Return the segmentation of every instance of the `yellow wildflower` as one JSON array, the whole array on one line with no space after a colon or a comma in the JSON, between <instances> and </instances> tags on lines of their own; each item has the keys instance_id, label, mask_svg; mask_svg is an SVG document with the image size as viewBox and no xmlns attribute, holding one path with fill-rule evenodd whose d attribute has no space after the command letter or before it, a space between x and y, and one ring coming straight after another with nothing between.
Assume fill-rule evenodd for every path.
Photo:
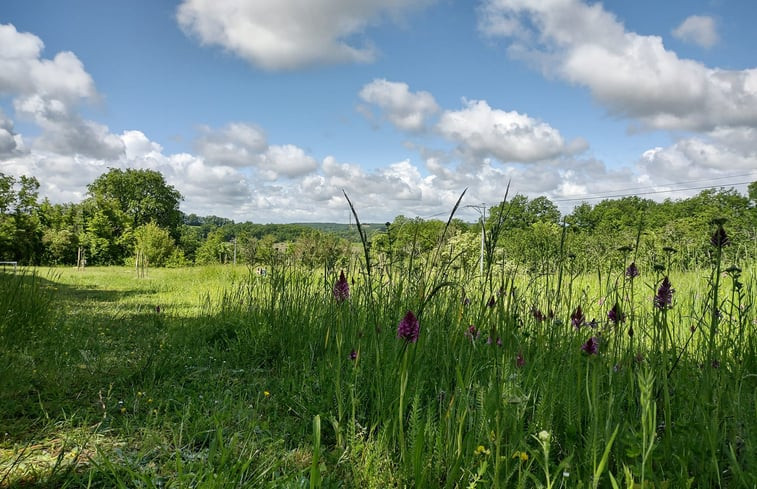
<instances>
[{"instance_id":1,"label":"yellow wildflower","mask_svg":"<svg viewBox=\"0 0 757 489\"><path fill-rule=\"evenodd\" d=\"M526 452L522 451L515 451L512 457L513 458L519 458L521 462L526 462L529 458L528 454Z\"/></svg>"},{"instance_id":2,"label":"yellow wildflower","mask_svg":"<svg viewBox=\"0 0 757 489\"><path fill-rule=\"evenodd\" d=\"M490 454L490 450L486 449L483 445L479 445L476 449L474 453L476 455L488 455Z\"/></svg>"}]
</instances>

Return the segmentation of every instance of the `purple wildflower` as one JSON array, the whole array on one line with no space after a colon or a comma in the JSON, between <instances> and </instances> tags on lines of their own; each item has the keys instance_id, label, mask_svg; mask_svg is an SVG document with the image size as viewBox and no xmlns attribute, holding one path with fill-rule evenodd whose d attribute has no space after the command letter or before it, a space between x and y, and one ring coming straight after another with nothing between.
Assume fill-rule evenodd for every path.
<instances>
[{"instance_id":1,"label":"purple wildflower","mask_svg":"<svg viewBox=\"0 0 757 489\"><path fill-rule=\"evenodd\" d=\"M501 338L499 337L498 336L496 342L497 346L502 347L503 344Z\"/></svg>"},{"instance_id":2,"label":"purple wildflower","mask_svg":"<svg viewBox=\"0 0 757 489\"><path fill-rule=\"evenodd\" d=\"M616 302L612 309L608 313L608 319L616 325L620 323L625 321L625 314L621 310L619 304Z\"/></svg>"},{"instance_id":3,"label":"purple wildflower","mask_svg":"<svg viewBox=\"0 0 757 489\"><path fill-rule=\"evenodd\" d=\"M476 340L479 337L480 333L474 325L470 325L466 331L465 336L469 338L472 342Z\"/></svg>"},{"instance_id":4,"label":"purple wildflower","mask_svg":"<svg viewBox=\"0 0 757 489\"><path fill-rule=\"evenodd\" d=\"M469 306L471 303L471 299L464 295L462 301L462 305L465 306Z\"/></svg>"},{"instance_id":5,"label":"purple wildflower","mask_svg":"<svg viewBox=\"0 0 757 489\"><path fill-rule=\"evenodd\" d=\"M397 331L397 338L403 339L407 342L414 343L418 340L419 334L419 322L413 312L409 310L403 318L398 324Z\"/></svg>"},{"instance_id":6,"label":"purple wildflower","mask_svg":"<svg viewBox=\"0 0 757 489\"><path fill-rule=\"evenodd\" d=\"M333 294L334 298L339 305L349 299L350 295L350 290L349 285L346 278L343 270L342 270L339 278L334 285L333 290Z\"/></svg>"},{"instance_id":7,"label":"purple wildflower","mask_svg":"<svg viewBox=\"0 0 757 489\"><path fill-rule=\"evenodd\" d=\"M668 277L665 276L658 289L657 293L654 298L654 304L656 308L663 310L669 308L672 304L672 296L674 292Z\"/></svg>"},{"instance_id":8,"label":"purple wildflower","mask_svg":"<svg viewBox=\"0 0 757 489\"><path fill-rule=\"evenodd\" d=\"M545 320L546 318L542 311L536 307L534 305L531 310L532 316L537 320L535 321L541 322Z\"/></svg>"},{"instance_id":9,"label":"purple wildflower","mask_svg":"<svg viewBox=\"0 0 757 489\"><path fill-rule=\"evenodd\" d=\"M635 262L632 262L628 267L626 270L626 277L627 277L632 280L640 274Z\"/></svg>"},{"instance_id":10,"label":"purple wildflower","mask_svg":"<svg viewBox=\"0 0 757 489\"><path fill-rule=\"evenodd\" d=\"M575 329L579 329L583 325L585 321L585 317L582 310L580 304L574 311L571 315L571 324Z\"/></svg>"},{"instance_id":11,"label":"purple wildflower","mask_svg":"<svg viewBox=\"0 0 757 489\"><path fill-rule=\"evenodd\" d=\"M155 307L155 311L158 315L161 311L161 307L158 305L156 305Z\"/></svg>"},{"instance_id":12,"label":"purple wildflower","mask_svg":"<svg viewBox=\"0 0 757 489\"><path fill-rule=\"evenodd\" d=\"M596 337L591 337L581 346L581 350L585 353L589 355L598 355L598 341Z\"/></svg>"},{"instance_id":13,"label":"purple wildflower","mask_svg":"<svg viewBox=\"0 0 757 489\"><path fill-rule=\"evenodd\" d=\"M349 355L349 359L353 361L355 361L357 358L357 351L354 349L352 349Z\"/></svg>"},{"instance_id":14,"label":"purple wildflower","mask_svg":"<svg viewBox=\"0 0 757 489\"><path fill-rule=\"evenodd\" d=\"M524 358L522 352L517 353L515 362L517 368L521 368L526 365L524 364L526 363Z\"/></svg>"}]
</instances>

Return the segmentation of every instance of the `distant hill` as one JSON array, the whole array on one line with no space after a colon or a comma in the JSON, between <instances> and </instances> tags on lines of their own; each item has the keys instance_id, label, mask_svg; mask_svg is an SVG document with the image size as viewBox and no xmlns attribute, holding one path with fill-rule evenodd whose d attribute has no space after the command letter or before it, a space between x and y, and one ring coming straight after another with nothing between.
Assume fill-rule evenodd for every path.
<instances>
[{"instance_id":1,"label":"distant hill","mask_svg":"<svg viewBox=\"0 0 757 489\"><path fill-rule=\"evenodd\" d=\"M323 232L333 234L353 242L359 242L360 238L355 224L325 223L314 223L294 223L295 225L314 229ZM369 239L375 234L386 231L386 225L383 223L361 223L362 228L366 233Z\"/></svg>"}]
</instances>

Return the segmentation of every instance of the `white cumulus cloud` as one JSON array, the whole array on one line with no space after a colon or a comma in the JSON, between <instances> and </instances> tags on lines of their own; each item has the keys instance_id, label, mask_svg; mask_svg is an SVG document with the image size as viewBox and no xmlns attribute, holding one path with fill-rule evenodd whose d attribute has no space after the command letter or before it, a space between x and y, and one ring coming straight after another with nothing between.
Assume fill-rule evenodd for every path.
<instances>
[{"instance_id":1,"label":"white cumulus cloud","mask_svg":"<svg viewBox=\"0 0 757 489\"><path fill-rule=\"evenodd\" d=\"M539 2L520 0L486 0L480 9L480 31L489 36L510 38L509 55L537 63L544 71L573 83L584 86L613 113L637 119L650 128L673 130L710 130L720 126L757 126L757 69L729 70L708 67L697 61L679 58L676 53L666 48L659 36L641 35L627 30L621 22L600 3L588 4L580 0L554 0Z\"/></svg>"},{"instance_id":2,"label":"white cumulus cloud","mask_svg":"<svg viewBox=\"0 0 757 489\"><path fill-rule=\"evenodd\" d=\"M718 42L719 38L716 27L715 21L712 17L706 16L693 15L687 18L677 27L672 32L673 36L682 41L696 44L705 48L709 48L713 46Z\"/></svg>"},{"instance_id":3,"label":"white cumulus cloud","mask_svg":"<svg viewBox=\"0 0 757 489\"><path fill-rule=\"evenodd\" d=\"M558 130L546 123L514 111L505 111L491 108L486 101L466 101L466 107L458 111L444 111L435 129L447 138L460 144L464 152L472 152L479 157L494 157L503 162L531 162L553 158L585 149L585 143L579 141L567 144Z\"/></svg>"},{"instance_id":4,"label":"white cumulus cloud","mask_svg":"<svg viewBox=\"0 0 757 489\"><path fill-rule=\"evenodd\" d=\"M644 152L638 163L639 171L651 181L658 181L678 182L696 180L711 183L707 179L716 179L731 175L740 175L740 178L732 178L728 181L748 180L757 178L757 142L755 129L719 129L704 135L680 139L670 146L653 148ZM717 179L711 182L717 185Z\"/></svg>"},{"instance_id":5,"label":"white cumulus cloud","mask_svg":"<svg viewBox=\"0 0 757 489\"><path fill-rule=\"evenodd\" d=\"M83 101L93 101L99 98L93 81L76 55L70 52L62 52L55 55L53 59L42 58L43 41L33 34L18 32L14 25L0 25L0 94L8 94L12 99L16 117L30 120L42 129L41 135L29 141L30 149L50 153L72 156L79 155L103 160L117 158L123 154L124 146L120 137L109 132L107 126L81 118L76 106Z\"/></svg>"},{"instance_id":6,"label":"white cumulus cloud","mask_svg":"<svg viewBox=\"0 0 757 489\"><path fill-rule=\"evenodd\" d=\"M372 61L376 54L370 41L358 39L367 25L381 21L383 16L395 16L429 3L429 0L269 0L256 1L236 0L184 0L177 10L177 20L184 32L197 38L204 44L218 45L256 65L268 70L294 69L311 64Z\"/></svg>"},{"instance_id":7,"label":"white cumulus cloud","mask_svg":"<svg viewBox=\"0 0 757 489\"><path fill-rule=\"evenodd\" d=\"M294 145L287 144L285 145L272 145L262 156L262 160L258 167L271 174L275 178L282 176L290 178L305 175L314 171L317 167L317 163L315 159L306 154L304 150Z\"/></svg>"},{"instance_id":8,"label":"white cumulus cloud","mask_svg":"<svg viewBox=\"0 0 757 489\"><path fill-rule=\"evenodd\" d=\"M81 62L75 54L67 51L58 53L53 59L40 58L44 45L41 39L32 33L20 33L12 24L0 24L0 93L25 96L38 95L48 99L56 99L68 104L83 98L97 98L94 82L90 75L85 71Z\"/></svg>"},{"instance_id":9,"label":"white cumulus cloud","mask_svg":"<svg viewBox=\"0 0 757 489\"><path fill-rule=\"evenodd\" d=\"M13 121L5 116L4 112L0 108L0 159L17 155L24 150L23 145L23 140L21 136L15 132Z\"/></svg>"},{"instance_id":10,"label":"white cumulus cloud","mask_svg":"<svg viewBox=\"0 0 757 489\"><path fill-rule=\"evenodd\" d=\"M212 163L237 167L250 166L267 147L266 137L262 129L254 125L238 122L233 122L220 129L212 129L206 126L201 127L201 134L195 144L196 151Z\"/></svg>"},{"instance_id":11,"label":"white cumulus cloud","mask_svg":"<svg viewBox=\"0 0 757 489\"><path fill-rule=\"evenodd\" d=\"M360 98L365 102L375 105L384 112L387 119L401 130L414 131L419 131L425 128L427 118L438 112L439 108L433 96L425 91L411 92L407 83L388 81L384 79L377 79L363 87L359 93Z\"/></svg>"}]
</instances>

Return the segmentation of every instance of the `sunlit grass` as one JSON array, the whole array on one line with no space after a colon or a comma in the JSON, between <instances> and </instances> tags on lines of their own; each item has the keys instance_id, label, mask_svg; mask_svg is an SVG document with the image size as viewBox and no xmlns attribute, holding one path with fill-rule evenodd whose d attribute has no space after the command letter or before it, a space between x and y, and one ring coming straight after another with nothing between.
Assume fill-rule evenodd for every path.
<instances>
[{"instance_id":1,"label":"sunlit grass","mask_svg":"<svg viewBox=\"0 0 757 489\"><path fill-rule=\"evenodd\" d=\"M712 287L708 270L669 274L675 290L672 308L663 315L652 306L663 272L642 268L632 287L622 268L600 278L591 273L565 277L558 298L553 277L506 274L490 291L459 270L440 277L434 264L418 272L399 264L392 277L377 275L371 289L357 266L348 269L349 299L339 304L331 294L338 270L325 276L282 263L263 278L242 267L224 266L150 270L145 278L129 268L41 269L24 276L24 294L12 305L46 320L15 344L5 346L0 362L0 432L0 487L217 487L307 487L317 479L326 487L543 487L608 487L610 474L625 488L627 479L653 487L682 487L691 479L700 487L744 487L757 482L757 352L755 339L754 266L742 271L744 307L733 309L730 277L724 273L720 298L723 302L715 350L710 352L708 299ZM397 325L409 309L420 315L420 332L416 344L397 338ZM572 328L570 316L578 304L597 327ZM615 300L622 304L627 319L615 327L606 317ZM588 355L580 349L590 336L599 338L599 355ZM554 309L554 317L535 318L532 308ZM660 339L664 320L671 332L665 346ZM316 458L314 425L320 419Z\"/></svg>"}]
</instances>

